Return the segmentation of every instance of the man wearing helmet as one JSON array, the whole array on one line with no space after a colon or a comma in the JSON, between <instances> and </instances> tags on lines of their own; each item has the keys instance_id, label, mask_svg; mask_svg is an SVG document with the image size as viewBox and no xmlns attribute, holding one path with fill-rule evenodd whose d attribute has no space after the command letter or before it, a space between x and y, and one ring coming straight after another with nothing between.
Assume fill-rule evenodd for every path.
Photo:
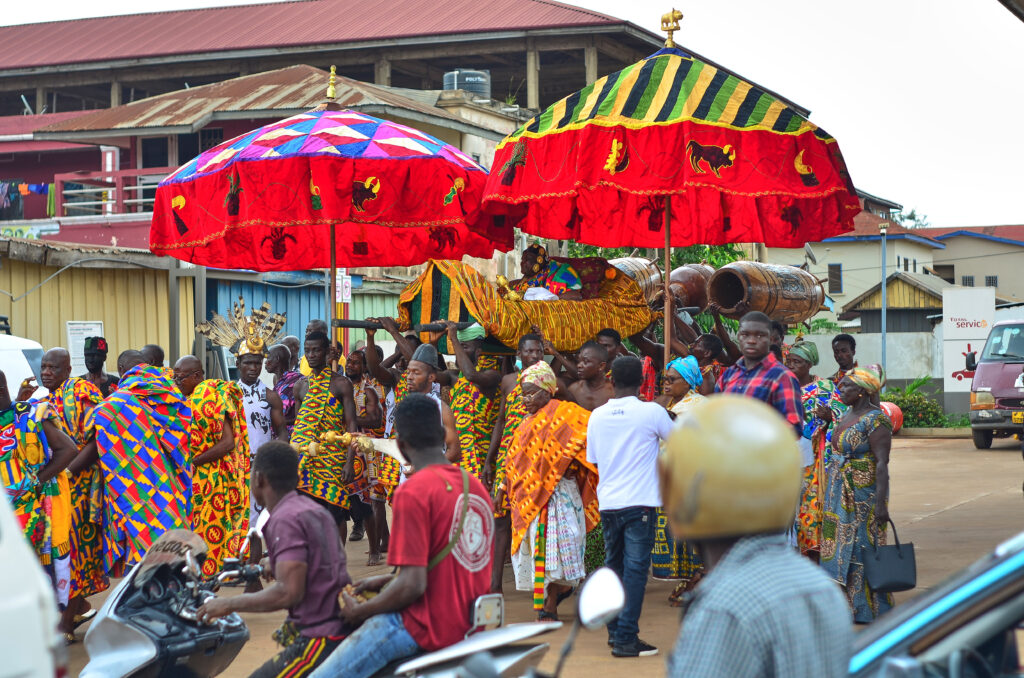
<instances>
[{"instance_id":1,"label":"man wearing helmet","mask_svg":"<svg viewBox=\"0 0 1024 678\"><path fill-rule=\"evenodd\" d=\"M728 675L732 678L784 676L846 677L853 638L850 611L838 587L818 567L788 546L784 532L792 525L801 487L801 457L790 426L777 412L759 400L738 395L720 395L694 407L670 437L659 465L661 493L672 534L697 546L709 572L688 599L679 636L669 660L668 676L694 678Z\"/></svg>"}]
</instances>

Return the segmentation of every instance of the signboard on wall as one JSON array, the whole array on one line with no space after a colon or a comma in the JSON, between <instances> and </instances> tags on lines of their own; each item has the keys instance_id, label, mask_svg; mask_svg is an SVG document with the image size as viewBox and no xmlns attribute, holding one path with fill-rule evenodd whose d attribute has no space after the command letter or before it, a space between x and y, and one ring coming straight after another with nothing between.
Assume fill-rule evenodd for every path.
<instances>
[{"instance_id":1,"label":"signboard on wall","mask_svg":"<svg viewBox=\"0 0 1024 678\"><path fill-rule=\"evenodd\" d=\"M66 321L67 349L70 353L72 369L72 376L79 376L86 372L84 360L84 341L86 337L97 336L104 336L104 328L103 321Z\"/></svg>"},{"instance_id":2,"label":"signboard on wall","mask_svg":"<svg viewBox=\"0 0 1024 678\"><path fill-rule=\"evenodd\" d=\"M943 290L943 361L944 391L949 392L969 392L974 372L966 369L965 358L967 353L981 350L994 322L995 312L995 289L991 287L976 288L964 287L951 287Z\"/></svg>"}]
</instances>

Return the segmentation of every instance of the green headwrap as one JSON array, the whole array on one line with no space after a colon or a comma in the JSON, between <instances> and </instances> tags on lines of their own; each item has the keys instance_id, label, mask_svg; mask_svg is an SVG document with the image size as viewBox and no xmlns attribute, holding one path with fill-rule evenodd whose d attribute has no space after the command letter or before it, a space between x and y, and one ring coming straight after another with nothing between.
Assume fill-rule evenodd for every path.
<instances>
[{"instance_id":1,"label":"green headwrap","mask_svg":"<svg viewBox=\"0 0 1024 678\"><path fill-rule=\"evenodd\" d=\"M813 367L819 363L819 353L817 347L814 343L806 341L799 341L790 347L789 353L805 360Z\"/></svg>"},{"instance_id":2,"label":"green headwrap","mask_svg":"<svg viewBox=\"0 0 1024 678\"><path fill-rule=\"evenodd\" d=\"M457 330L457 337L460 342L467 342L475 340L481 340L485 338L487 333L479 323L475 323L463 330Z\"/></svg>"}]
</instances>

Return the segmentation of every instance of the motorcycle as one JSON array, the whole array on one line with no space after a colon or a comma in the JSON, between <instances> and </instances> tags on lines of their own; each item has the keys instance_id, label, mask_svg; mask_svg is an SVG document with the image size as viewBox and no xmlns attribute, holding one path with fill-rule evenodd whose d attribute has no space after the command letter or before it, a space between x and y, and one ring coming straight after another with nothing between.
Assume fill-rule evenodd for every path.
<instances>
[{"instance_id":1,"label":"motorcycle","mask_svg":"<svg viewBox=\"0 0 1024 678\"><path fill-rule=\"evenodd\" d=\"M233 613L209 623L197 620L197 610L223 586L242 585L258 579L263 572L258 565L244 565L236 559L226 559L224 569L214 577L202 577L200 563L207 550L202 539L188 530L173 530L159 537L143 558L110 594L86 633L85 643L90 659L80 678L206 678L218 675L230 665L250 637L243 618ZM478 596L470 613L471 628L463 641L443 649L397 661L383 668L373 678L419 677L424 678L481 678L514 677L547 678L535 670L549 649L548 643L524 642L562 628L562 622L504 624L504 598L500 593ZM599 629L621 610L625 598L621 583L611 570L601 567L580 588L577 619L562 650L554 676L558 677L580 628ZM265 511L246 541L260 535L268 515Z\"/></svg>"},{"instance_id":2,"label":"motorcycle","mask_svg":"<svg viewBox=\"0 0 1024 678\"><path fill-rule=\"evenodd\" d=\"M563 646L553 675L544 674L536 668L549 648L547 643L536 645L517 645L523 641L562 628L562 622L517 623L476 634L457 644L435 652L393 663L372 678L397 678L401 676L415 676L422 678L558 678L572 649L580 629L599 630L617 616L625 605L625 591L618 576L610 568L602 567L592 573L580 589L577 599L577 617ZM504 600L500 594L492 594L478 599L476 610L479 615L481 599Z\"/></svg>"},{"instance_id":3,"label":"motorcycle","mask_svg":"<svg viewBox=\"0 0 1024 678\"><path fill-rule=\"evenodd\" d=\"M90 658L80 678L204 678L217 675L230 665L249 638L248 627L238 614L230 614L208 625L197 620L197 610L223 586L239 585L258 580L263 572L258 565L244 565L236 559L226 559L223 570L214 577L203 577L200 564L206 553L206 545L199 536L189 530L171 530L160 536L141 560L110 594L92 622L84 642Z\"/></svg>"}]
</instances>

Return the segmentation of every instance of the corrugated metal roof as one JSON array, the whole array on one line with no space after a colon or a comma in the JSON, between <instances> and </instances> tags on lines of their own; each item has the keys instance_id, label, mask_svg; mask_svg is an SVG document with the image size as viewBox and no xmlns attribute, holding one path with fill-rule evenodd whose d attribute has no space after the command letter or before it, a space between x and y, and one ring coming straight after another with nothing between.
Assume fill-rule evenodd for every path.
<instances>
[{"instance_id":1,"label":"corrugated metal roof","mask_svg":"<svg viewBox=\"0 0 1024 678\"><path fill-rule=\"evenodd\" d=\"M885 219L866 211L862 211L854 217L854 229L839 236L836 238L863 237L880 237L879 224L886 220L889 224L887 232L888 237L899 236L914 236L933 243L940 248L944 246L923 229L908 229L901 226L891 219Z\"/></svg>"},{"instance_id":2,"label":"corrugated metal roof","mask_svg":"<svg viewBox=\"0 0 1024 678\"><path fill-rule=\"evenodd\" d=\"M302 1L129 15L0 27L0 71L39 66L260 48L342 43L422 36L626 23L620 19L550 0L452 0L442 3L426 0L308 0Z\"/></svg>"},{"instance_id":3,"label":"corrugated metal roof","mask_svg":"<svg viewBox=\"0 0 1024 678\"><path fill-rule=\"evenodd\" d=\"M926 228L915 232L944 241L951 234L956 233L966 235L971 235L1016 241L1024 243L1024 225L999 225L993 226Z\"/></svg>"},{"instance_id":4,"label":"corrugated metal roof","mask_svg":"<svg viewBox=\"0 0 1024 678\"><path fill-rule=\"evenodd\" d=\"M32 133L36 130L58 122L64 121L87 114L93 111L68 111L70 112L52 113L37 115L26 115L0 116L0 137L11 135Z\"/></svg>"},{"instance_id":5,"label":"corrugated metal roof","mask_svg":"<svg viewBox=\"0 0 1024 678\"><path fill-rule=\"evenodd\" d=\"M100 110L50 125L40 130L38 136L45 138L49 135L157 128L187 127L194 132L222 114L252 112L259 117L276 117L278 113L310 110L324 100L328 78L328 72L306 65L298 65L278 70L235 78L221 82L163 94L109 109ZM464 120L441 109L412 99L385 88L339 76L337 80L336 102L343 107L357 110L369 107L391 107L445 121L469 124Z\"/></svg>"}]
</instances>

